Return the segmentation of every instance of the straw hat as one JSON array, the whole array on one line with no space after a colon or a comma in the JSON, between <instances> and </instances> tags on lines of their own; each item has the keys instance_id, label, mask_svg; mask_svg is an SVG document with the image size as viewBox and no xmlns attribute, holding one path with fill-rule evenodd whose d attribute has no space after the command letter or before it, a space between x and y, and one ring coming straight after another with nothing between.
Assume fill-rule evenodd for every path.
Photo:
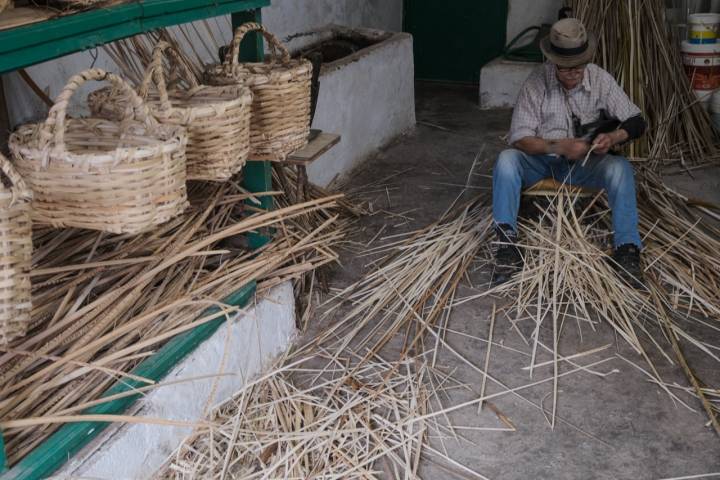
<instances>
[{"instance_id":1,"label":"straw hat","mask_svg":"<svg viewBox=\"0 0 720 480\"><path fill-rule=\"evenodd\" d=\"M552 27L549 35L541 40L540 45L542 51L549 61L561 67L573 67L591 62L597 47L597 42L596 38L592 33L588 33L584 25L578 20L574 18L568 18L557 21Z\"/></svg>"}]
</instances>

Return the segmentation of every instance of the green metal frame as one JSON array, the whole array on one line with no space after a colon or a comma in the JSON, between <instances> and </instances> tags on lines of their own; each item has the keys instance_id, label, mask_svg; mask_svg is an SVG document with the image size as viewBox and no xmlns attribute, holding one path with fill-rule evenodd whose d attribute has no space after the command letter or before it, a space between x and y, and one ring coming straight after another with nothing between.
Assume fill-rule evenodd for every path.
<instances>
[{"instance_id":1,"label":"green metal frame","mask_svg":"<svg viewBox=\"0 0 720 480\"><path fill-rule=\"evenodd\" d=\"M261 22L260 8L270 4L270 0L144 0L136 2L72 15L0 32L0 73L4 73L150 30L220 15L231 13L233 28L247 21ZM6 459L2 433L0 431L0 480L17 479L42 479L51 474L107 427L108 422L83 422L65 425L10 469L6 470ZM225 320L221 316L174 338L133 370L133 374L156 381L161 380L173 367L213 334ZM271 191L271 162L248 162L244 170L244 187L251 192ZM139 398L141 394L133 394L95 406L87 410L83 414L121 414ZM262 35L250 34L241 46L241 59L248 61L262 61L264 54ZM244 306L255 293L255 281L241 288L224 300L225 305ZM107 397L132 390L143 385L139 382L123 380L107 390L102 396ZM258 248L270 241L267 231L248 235L249 247ZM272 196L262 196L261 208L268 210L273 208ZM203 312L203 318L220 312L216 306Z\"/></svg>"},{"instance_id":2,"label":"green metal frame","mask_svg":"<svg viewBox=\"0 0 720 480\"><path fill-rule=\"evenodd\" d=\"M254 161L250 159L243 169L244 187L250 192L266 192L272 190L272 167L269 161ZM262 35L257 32L252 32L244 39L240 49L240 59L244 61L256 62L264 60L264 41ZM249 22L262 23L261 13L260 9L241 12L232 14L232 24L233 30L244 23ZM250 248L260 248L271 240L272 231L251 233L247 236ZM261 203L260 208L270 211L273 207L273 200L271 196L263 196L258 198ZM248 200L247 204L255 207L259 206Z\"/></svg>"},{"instance_id":3,"label":"green metal frame","mask_svg":"<svg viewBox=\"0 0 720 480\"><path fill-rule=\"evenodd\" d=\"M127 37L155 29L245 10L259 9L270 4L270 0L143 0L130 3L70 15L6 30L0 32L0 74L53 59Z\"/></svg>"}]
</instances>

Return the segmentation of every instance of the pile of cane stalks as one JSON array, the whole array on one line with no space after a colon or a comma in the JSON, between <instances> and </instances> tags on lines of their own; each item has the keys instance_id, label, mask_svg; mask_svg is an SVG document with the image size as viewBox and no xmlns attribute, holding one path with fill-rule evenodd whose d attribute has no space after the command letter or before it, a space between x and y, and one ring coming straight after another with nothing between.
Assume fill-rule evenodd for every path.
<instances>
[{"instance_id":1,"label":"pile of cane stalks","mask_svg":"<svg viewBox=\"0 0 720 480\"><path fill-rule=\"evenodd\" d=\"M608 360L581 366L558 353L558 345L568 322L575 322L590 335L602 322L607 324L646 361L648 379L688 409L695 397L717 430L718 393L695 375L683 352L689 348L717 362L719 346L709 343L720 327L720 302L715 252L720 246L718 232L706 219L713 207L690 200L667 187L650 170L641 175L639 190L641 229L645 241L643 289L632 288L616 271L610 257L610 213L602 195L580 201L575 191L563 191L539 208L537 216L520 222L525 267L510 282L460 299L456 294L472 269L489 264L494 234L489 207L479 198L446 212L437 222L364 253L381 257L362 279L337 293L326 314L338 319L285 357L276 369L242 389L232 399L216 406L208 420L211 426L200 426L169 460L159 475L163 478L309 478L374 478L417 474L420 462L435 464L455 478L486 478L454 460L450 452L429 439L464 441L448 414L472 406L488 406L505 426L497 430L516 431L511 421L489 401L501 395L513 395L549 416L551 424L564 420L555 414L559 379ZM546 365L535 360L539 348L553 353L554 374L513 389L487 372L494 325L501 314L511 323L534 322L533 334L524 339L529 348L530 368ZM453 307L483 295L509 300L492 312L485 367L476 366L444 339ZM482 376L480 388L459 383L438 363L440 351L450 354ZM664 382L654 364L659 360L678 366L691 382L688 387ZM540 384L552 385L553 407L549 410L517 393ZM445 405L447 391L460 388L473 392L473 400L454 405ZM547 346L538 335L546 322L552 325L553 343ZM557 363L567 360L574 368L559 374ZM490 383L496 385L492 394L484 393ZM694 332L709 331L707 337Z\"/></svg>"},{"instance_id":2,"label":"pile of cane stalks","mask_svg":"<svg viewBox=\"0 0 720 480\"><path fill-rule=\"evenodd\" d=\"M141 235L115 235L85 230L38 228L34 233L32 326L28 335L0 351L0 421L10 464L14 464L58 427L97 403L104 390L118 381L131 378L151 389L155 382L129 374L132 368L174 336L216 318L234 316L239 310L221 302L240 287L255 280L259 295L277 283L288 280L300 281L308 272L338 260L335 248L343 243L353 215L342 207L342 195L319 196L302 203L289 205L280 192L248 193L239 186L240 178L225 184L190 183L191 208L182 216ZM256 251L244 248L245 239L253 235L266 235L272 240ZM269 212L259 208L259 196L274 197L281 206ZM210 306L220 309L213 315L202 315Z\"/></svg>"},{"instance_id":3,"label":"pile of cane stalks","mask_svg":"<svg viewBox=\"0 0 720 480\"><path fill-rule=\"evenodd\" d=\"M488 225L482 217L484 210L475 210L473 202L454 214L455 223L444 219L415 234L415 241L426 246L416 257L407 254L407 240L383 247L391 252L384 266L360 284L349 287L343 295L354 291L356 306L339 321L322 330L286 356L273 371L245 387L229 400L215 407L208 419L210 426L200 426L173 455L159 474L159 478L381 478L385 475L417 477L421 461L433 463L455 478L486 479L483 475L454 460L448 450L435 448L430 437L464 441L445 413L445 393L453 389L466 388L436 365L436 324L443 321L449 304L466 268L472 263ZM399 353L383 348L399 338L404 343ZM506 432L515 428L498 411L497 416L507 421Z\"/></svg>"},{"instance_id":4,"label":"pile of cane stalks","mask_svg":"<svg viewBox=\"0 0 720 480\"><path fill-rule=\"evenodd\" d=\"M342 326L352 325L352 336L357 336L362 346L374 335L381 335L379 342L387 342L395 332L402 335L406 351L423 350L424 337L433 339L433 347L451 349L437 332L445 327L452 307L485 296L508 298L509 305L502 309L512 324L527 320L534 324L531 338L522 338L531 348L531 372L538 352L541 327L550 324L554 342L549 347L554 356L553 426L557 401L558 349L565 322L572 321L592 332L600 322L610 325L624 341L645 359L651 379L677 401L677 396L661 377L655 365L659 358L682 369L715 430L720 434L717 416L718 401L716 390L705 385L688 364L684 350L689 349L713 362L719 361L720 345L711 343L720 330L720 265L716 253L720 247L720 231L710 217L717 217L717 207L685 197L667 187L653 170L643 169L638 176L638 202L640 230L644 243L642 288L634 288L619 275L611 258L611 215L602 191L592 199L581 201L576 192L566 189L537 209L535 217L520 221L521 251L525 260L523 269L508 282L462 299L455 299L458 284L466 274L474 256L484 257L481 263L492 264L491 244L495 241L490 210L480 199L458 209L410 238L388 246L392 252L373 272L338 295L352 306Z\"/></svg>"},{"instance_id":5,"label":"pile of cane stalks","mask_svg":"<svg viewBox=\"0 0 720 480\"><path fill-rule=\"evenodd\" d=\"M691 349L713 362L720 362L720 345L710 343L720 329L720 264L715 253L720 246L720 232L701 211L714 212L706 205L698 208L695 202L667 188L656 174L646 170L639 178L638 204L640 229L644 244L641 286L633 286L615 271L619 267L610 259L611 215L601 192L588 203L569 190L562 190L548 204L541 207L536 218L520 222L521 249L525 262L524 268L507 283L493 288L482 295L498 295L513 299L506 312L513 324L530 320L534 326L531 338L522 338L532 349L530 368L532 372L539 345L539 330L549 323L553 333L552 347L556 379L558 374L558 347L565 322L577 322L579 331L584 327L592 332L600 321L610 325L623 340L645 359L651 379L675 400L680 400L661 377L655 364L659 358L682 369L715 430L719 434L717 393L706 387L689 366L684 350ZM553 404L557 402L557 381L554 381Z\"/></svg>"}]
</instances>

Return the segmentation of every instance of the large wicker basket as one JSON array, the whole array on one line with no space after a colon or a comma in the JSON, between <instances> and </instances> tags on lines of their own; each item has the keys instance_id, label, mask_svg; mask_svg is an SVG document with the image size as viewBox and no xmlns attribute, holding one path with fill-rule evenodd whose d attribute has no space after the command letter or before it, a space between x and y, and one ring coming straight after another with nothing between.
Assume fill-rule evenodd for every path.
<instances>
[{"instance_id":1,"label":"large wicker basket","mask_svg":"<svg viewBox=\"0 0 720 480\"><path fill-rule=\"evenodd\" d=\"M31 319L31 291L30 274L32 255L32 230L30 214L31 191L23 180L4 156L0 155L0 250L2 254L2 262L0 262L0 346L5 346L14 339L25 335Z\"/></svg>"},{"instance_id":2,"label":"large wicker basket","mask_svg":"<svg viewBox=\"0 0 720 480\"><path fill-rule=\"evenodd\" d=\"M199 85L178 54L168 42L159 42L153 52L153 58L139 92L141 98L145 99L153 116L161 123L186 127L188 139L186 152L188 180L226 181L240 171L247 161L250 150L250 115L252 96L250 89L239 85L213 86ZM107 118L120 118L127 99L116 89L107 87L91 93L88 97L88 102L94 114ZM183 70L183 79L191 85L188 90L177 88L167 89L163 65L165 51L170 54L175 66ZM157 86L150 91L153 83Z\"/></svg>"},{"instance_id":3,"label":"large wicker basket","mask_svg":"<svg viewBox=\"0 0 720 480\"><path fill-rule=\"evenodd\" d=\"M207 83L214 85L244 84L250 87L254 95L251 124L251 158L259 160L283 160L291 153L307 144L310 126L312 64L304 59L292 59L284 45L272 34L256 23L246 23L236 30L231 47L228 51L224 63L212 66L205 72ZM251 31L261 31L273 50L273 55L265 63L239 63L238 59L240 44L244 36Z\"/></svg>"},{"instance_id":4,"label":"large wicker basket","mask_svg":"<svg viewBox=\"0 0 720 480\"><path fill-rule=\"evenodd\" d=\"M24 125L11 135L9 144L16 167L33 191L33 220L59 227L77 227L117 233L137 233L179 215L187 207L185 148L187 138L183 128L159 124L150 116L146 105L127 83L117 76L98 69L90 69L72 77L58 97L45 123ZM125 89L128 101L125 118L121 121L92 118L84 119L66 119L66 108L74 92L88 80L108 80L118 89Z\"/></svg>"}]
</instances>

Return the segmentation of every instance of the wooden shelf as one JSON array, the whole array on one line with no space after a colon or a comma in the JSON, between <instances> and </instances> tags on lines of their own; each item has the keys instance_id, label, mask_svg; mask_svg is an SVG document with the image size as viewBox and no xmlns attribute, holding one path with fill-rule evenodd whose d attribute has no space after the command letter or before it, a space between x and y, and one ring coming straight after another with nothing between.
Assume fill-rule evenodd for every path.
<instances>
[{"instance_id":1,"label":"wooden shelf","mask_svg":"<svg viewBox=\"0 0 720 480\"><path fill-rule=\"evenodd\" d=\"M288 156L288 157L283 163L296 165L309 166L311 163L340 142L341 138L339 134L320 132L317 136L304 147Z\"/></svg>"}]
</instances>

